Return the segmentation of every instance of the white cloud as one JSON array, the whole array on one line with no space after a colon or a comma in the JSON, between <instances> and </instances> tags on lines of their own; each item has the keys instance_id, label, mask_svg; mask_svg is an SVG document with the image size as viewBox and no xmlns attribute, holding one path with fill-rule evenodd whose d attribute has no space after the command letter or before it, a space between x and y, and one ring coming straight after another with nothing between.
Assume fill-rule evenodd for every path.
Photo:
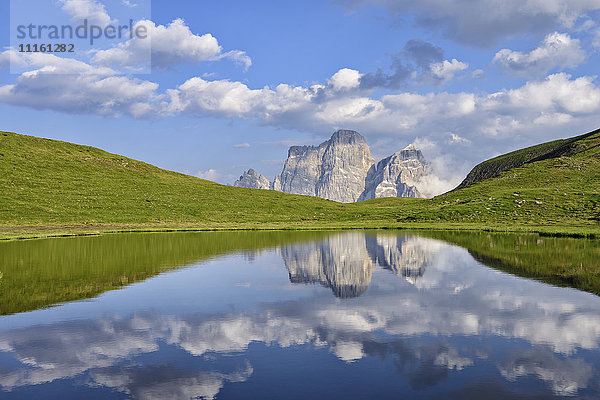
<instances>
[{"instance_id":1,"label":"white cloud","mask_svg":"<svg viewBox=\"0 0 600 400\"><path fill-rule=\"evenodd\" d=\"M82 23L86 18L90 25L95 25L105 27L110 24L112 21L106 10L104 5L94 0L59 0L62 4L61 10L70 16L72 21L76 23Z\"/></svg>"},{"instance_id":2,"label":"white cloud","mask_svg":"<svg viewBox=\"0 0 600 400\"><path fill-rule=\"evenodd\" d=\"M449 140L447 132L451 131L461 143L454 151L445 169L461 168L458 173L466 173L464 160L470 160L470 165L498 153L558 137L570 136L593 127L600 108L600 90L590 77L574 78L562 73L549 76L542 80L529 82L519 88L488 94L432 92L428 94L404 93L386 95L378 99L362 96L332 96L315 86L307 87L281 85L276 88L251 89L242 83L223 80L211 81L193 78L168 93L170 100L170 112L215 117L256 119L265 124L314 132L325 132L340 126L349 126L372 137L381 136L404 138L409 143L416 137L426 138L434 143L443 144ZM447 130L440 130L441 125Z\"/></svg>"},{"instance_id":3,"label":"white cloud","mask_svg":"<svg viewBox=\"0 0 600 400\"><path fill-rule=\"evenodd\" d=\"M153 21L147 20L138 21L133 29L144 26L148 34L146 38L135 37L111 49L97 51L92 58L93 63L110 66L135 68L148 63L151 55L152 66L166 69L183 62L197 62L212 61L226 58L243 65L246 70L251 64L251 59L243 52L238 50L222 53L222 48L215 37L208 33L200 36L193 33L182 19L176 19L166 26L162 25L156 25Z\"/></svg>"},{"instance_id":4,"label":"white cloud","mask_svg":"<svg viewBox=\"0 0 600 400\"><path fill-rule=\"evenodd\" d=\"M445 60L439 63L431 63L430 68L431 72L434 77L435 78L443 81L447 81L453 78L456 73L464 70L468 68L469 64L461 62L453 58L452 61Z\"/></svg>"},{"instance_id":5,"label":"white cloud","mask_svg":"<svg viewBox=\"0 0 600 400\"><path fill-rule=\"evenodd\" d=\"M128 7L133 8L137 7L139 5L129 0L122 0L122 4Z\"/></svg>"},{"instance_id":6,"label":"white cloud","mask_svg":"<svg viewBox=\"0 0 600 400\"><path fill-rule=\"evenodd\" d=\"M252 146L249 143L245 142L243 143L241 143L233 145L234 148L248 148Z\"/></svg>"},{"instance_id":7,"label":"white cloud","mask_svg":"<svg viewBox=\"0 0 600 400\"><path fill-rule=\"evenodd\" d=\"M541 33L551 32L561 27L572 28L578 19L585 17L587 13L600 9L600 0L506 0L499 4L497 0L466 1L462 0L422 0L416 2L412 0L335 0L341 7L353 9L362 6L379 6L385 8L394 17L413 15L416 23L427 30L435 29L440 31L447 37L456 41L473 45L487 46L496 42L501 38L514 36L528 32Z\"/></svg>"},{"instance_id":8,"label":"white cloud","mask_svg":"<svg viewBox=\"0 0 600 400\"><path fill-rule=\"evenodd\" d=\"M197 172L196 176L202 179L208 180L210 181L214 181L218 180L221 176L221 175L217 170L213 169L209 169L205 171L201 171Z\"/></svg>"},{"instance_id":9,"label":"white cloud","mask_svg":"<svg viewBox=\"0 0 600 400\"><path fill-rule=\"evenodd\" d=\"M225 80L208 80L194 76L175 88L159 89L156 83L129 77L110 68L103 68L49 54L17 55L6 52L0 54L0 64L12 56L31 69L18 77L14 83L0 87L0 102L40 109L48 109L70 113L91 113L110 116L129 115L137 118L171 116L182 114L199 117L240 118L257 121L262 124L310 132L329 132L338 127L350 127L364 133L371 141L380 138L394 138L395 142L411 143L417 137L441 146L427 158L443 158L448 163L442 168L462 175L475 163L499 153L560 137L570 136L595 128L600 107L600 89L591 77L572 77L565 73L554 74L540 80L531 81L518 88L491 93L425 93L396 92L376 98L369 96L367 90L336 90L344 87L353 89L361 72L343 68L330 78L327 85L296 86L287 84L253 89L241 82ZM461 62L447 62L447 71L440 66L441 76L448 76L453 69L462 69ZM444 181L453 182L455 175L440 176ZM443 187L439 182L432 182L430 187ZM446 147L453 143L451 155ZM72 75L58 76L66 71ZM447 137L449 132L456 136Z\"/></svg>"},{"instance_id":10,"label":"white cloud","mask_svg":"<svg viewBox=\"0 0 600 400\"><path fill-rule=\"evenodd\" d=\"M355 89L359 87L362 74L359 73L359 71L347 68L343 68L334 74L327 82L332 86L334 90L338 91L342 90Z\"/></svg>"},{"instance_id":11,"label":"white cloud","mask_svg":"<svg viewBox=\"0 0 600 400\"><path fill-rule=\"evenodd\" d=\"M476 69L471 73L471 77L477 79L483 78L485 75L485 71L484 71L481 69Z\"/></svg>"},{"instance_id":12,"label":"white cloud","mask_svg":"<svg viewBox=\"0 0 600 400\"><path fill-rule=\"evenodd\" d=\"M68 113L97 114L114 117L122 114L126 114L136 118L147 117L157 114L160 96L155 93L159 84L120 75L112 69L94 67L77 60L61 58L51 54L39 53L22 53L17 61L32 68L18 77L15 83L0 87L0 102L40 109L49 109Z\"/></svg>"},{"instance_id":13,"label":"white cloud","mask_svg":"<svg viewBox=\"0 0 600 400\"><path fill-rule=\"evenodd\" d=\"M11 49L4 51L0 53L0 69L8 68L12 65L13 66L25 66L27 65L23 54L29 54L27 53L21 53Z\"/></svg>"},{"instance_id":14,"label":"white cloud","mask_svg":"<svg viewBox=\"0 0 600 400\"><path fill-rule=\"evenodd\" d=\"M458 135L454 133L449 133L450 137L450 139L448 142L448 143L453 144L458 144L462 143L465 144L469 144L472 142L471 141Z\"/></svg>"},{"instance_id":15,"label":"white cloud","mask_svg":"<svg viewBox=\"0 0 600 400\"><path fill-rule=\"evenodd\" d=\"M247 71L252 64L252 59L243 51L237 50L233 50L222 54L215 57L214 60L228 59L239 65L241 65L244 67L244 71Z\"/></svg>"},{"instance_id":16,"label":"white cloud","mask_svg":"<svg viewBox=\"0 0 600 400\"><path fill-rule=\"evenodd\" d=\"M243 83L224 80L206 81L197 76L186 81L176 89L166 91L171 100L169 111L173 113L184 113L202 116L237 117L246 118L259 118L267 121L288 112L298 111L308 106L316 93L315 89L280 84L274 89L267 87L260 89L251 89Z\"/></svg>"},{"instance_id":17,"label":"white cloud","mask_svg":"<svg viewBox=\"0 0 600 400\"><path fill-rule=\"evenodd\" d=\"M505 49L498 51L492 61L508 72L529 76L541 75L555 68L572 68L576 67L585 60L586 56L584 50L580 47L580 43L579 39L573 39L567 34L555 32L546 36L543 42L536 48L527 52L522 52Z\"/></svg>"}]
</instances>

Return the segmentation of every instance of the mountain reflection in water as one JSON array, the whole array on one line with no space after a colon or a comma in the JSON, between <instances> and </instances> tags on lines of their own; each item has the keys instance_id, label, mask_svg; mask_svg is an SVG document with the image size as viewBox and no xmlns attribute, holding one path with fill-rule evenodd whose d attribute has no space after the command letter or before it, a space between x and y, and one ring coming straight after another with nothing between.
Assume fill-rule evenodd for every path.
<instances>
[{"instance_id":1,"label":"mountain reflection in water","mask_svg":"<svg viewBox=\"0 0 600 400\"><path fill-rule=\"evenodd\" d=\"M427 246L437 241L428 239L402 236L378 235L371 235L367 236L362 233L354 232L342 235L332 236L317 242L302 244L283 246L280 251L289 274L290 282L295 283L319 283L332 289L335 296L342 298L348 298L360 296L366 291L370 283L374 266L378 264L383 267L390 270L414 284L423 275L428 262L428 251Z\"/></svg>"},{"instance_id":2,"label":"mountain reflection in water","mask_svg":"<svg viewBox=\"0 0 600 400\"><path fill-rule=\"evenodd\" d=\"M316 241L282 245L269 250L228 255L179 271L167 273L130 287L107 293L92 301L72 303L54 308L0 318L0 398L37 398L59 393L55 398L83 398L93 393L102 398L327 398L561 398L566 397L597 398L600 394L600 298L592 294L552 286L489 269L473 259L467 250L440 241L409 235L350 233L333 234ZM318 283L330 289L299 283Z\"/></svg>"}]
</instances>

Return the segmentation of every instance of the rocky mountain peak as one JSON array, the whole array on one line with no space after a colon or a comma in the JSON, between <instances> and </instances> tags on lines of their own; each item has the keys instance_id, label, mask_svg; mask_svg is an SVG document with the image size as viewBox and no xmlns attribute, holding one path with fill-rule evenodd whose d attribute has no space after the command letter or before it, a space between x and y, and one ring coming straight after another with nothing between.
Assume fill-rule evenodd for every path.
<instances>
[{"instance_id":1,"label":"rocky mountain peak","mask_svg":"<svg viewBox=\"0 0 600 400\"><path fill-rule=\"evenodd\" d=\"M375 164L375 160L371 156L370 149L365 138L354 130L338 130L326 141L317 146L291 146L282 171L271 184L271 189L289 193L316 196L345 203L381 197L424 197L417 188L418 183L430 170L422 153L413 143ZM269 188L266 178L250 169L234 185L255 188Z\"/></svg>"},{"instance_id":2,"label":"rocky mountain peak","mask_svg":"<svg viewBox=\"0 0 600 400\"><path fill-rule=\"evenodd\" d=\"M349 130L337 130L330 139L317 146L291 146L282 173L276 177L273 183L273 189L289 193L317 196L340 202L356 202L364 189L364 183L368 170L374 162L365 138L355 131Z\"/></svg>"},{"instance_id":3,"label":"rocky mountain peak","mask_svg":"<svg viewBox=\"0 0 600 400\"><path fill-rule=\"evenodd\" d=\"M332 136L329 141L329 142L333 143L354 144L360 143L365 144L367 143L365 138L357 132L352 130L337 130Z\"/></svg>"},{"instance_id":4,"label":"rocky mountain peak","mask_svg":"<svg viewBox=\"0 0 600 400\"><path fill-rule=\"evenodd\" d=\"M234 186L258 189L270 189L270 183L268 179L261 174L252 169L246 170L240 178L234 182Z\"/></svg>"},{"instance_id":5,"label":"rocky mountain peak","mask_svg":"<svg viewBox=\"0 0 600 400\"><path fill-rule=\"evenodd\" d=\"M421 163L425 164L427 163L420 149L418 149L414 144L410 144L407 146L399 152L395 153L395 156L397 153L402 160L415 159L417 160Z\"/></svg>"}]
</instances>

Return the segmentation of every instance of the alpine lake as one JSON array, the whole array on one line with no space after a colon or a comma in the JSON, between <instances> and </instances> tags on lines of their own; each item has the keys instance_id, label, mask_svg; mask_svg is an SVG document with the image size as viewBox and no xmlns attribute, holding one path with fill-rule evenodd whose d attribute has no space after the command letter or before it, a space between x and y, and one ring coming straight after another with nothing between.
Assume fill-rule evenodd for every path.
<instances>
[{"instance_id":1,"label":"alpine lake","mask_svg":"<svg viewBox=\"0 0 600 400\"><path fill-rule=\"evenodd\" d=\"M0 399L439 399L507 399L600 398L600 251L599 239L551 238L532 234L378 231L314 232L255 232L138 233L1 242L0 247ZM567 271L590 271L574 277L546 272L550 267Z\"/></svg>"}]
</instances>

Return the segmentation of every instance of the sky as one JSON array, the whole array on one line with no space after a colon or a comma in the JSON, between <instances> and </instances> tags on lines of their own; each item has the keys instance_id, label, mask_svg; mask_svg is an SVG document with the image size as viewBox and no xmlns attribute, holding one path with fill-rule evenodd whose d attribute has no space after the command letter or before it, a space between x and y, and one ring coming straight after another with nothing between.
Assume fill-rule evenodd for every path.
<instances>
[{"instance_id":1,"label":"sky","mask_svg":"<svg viewBox=\"0 0 600 400\"><path fill-rule=\"evenodd\" d=\"M419 147L439 178L435 188L439 193L456 185L474 165L491 157L540 142L582 134L600 127L600 0L421 0L224 1L140 0L13 0L0 3L0 14L6 18L0 32L0 129L94 146L169 169L228 184L250 167L271 179L282 170L289 145L320 144L338 129L354 129L366 137L375 160L386 157L412 143ZM17 38L19 24L80 26L83 20L103 28L129 23L144 30L146 36L101 37L92 45L86 40L48 38L47 43L74 43L75 53L21 53L18 45L40 43L31 37Z\"/></svg>"}]
</instances>

